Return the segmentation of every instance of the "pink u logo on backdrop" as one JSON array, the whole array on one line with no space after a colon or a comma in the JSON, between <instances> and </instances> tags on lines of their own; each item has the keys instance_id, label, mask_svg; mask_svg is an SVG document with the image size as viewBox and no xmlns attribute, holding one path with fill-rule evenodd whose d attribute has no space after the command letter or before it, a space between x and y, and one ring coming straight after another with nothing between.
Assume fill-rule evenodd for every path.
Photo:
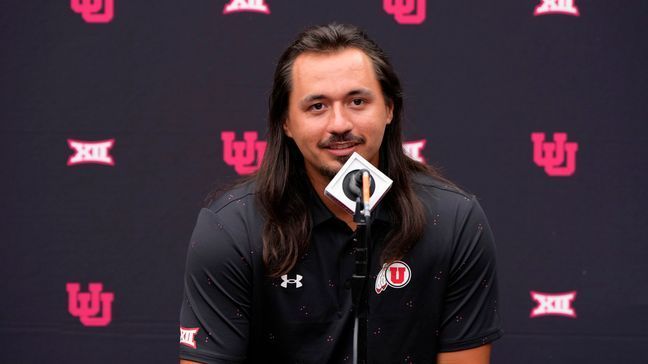
<instances>
[{"instance_id":1,"label":"pink u logo on backdrop","mask_svg":"<svg viewBox=\"0 0 648 364\"><path fill-rule=\"evenodd\" d=\"M89 283L89 292L80 292L80 283L66 283L66 288L68 295L68 310L71 315L80 319L81 323L85 326L106 326L112 321L112 303L114 300L114 293L103 292L103 283Z\"/></svg>"},{"instance_id":2,"label":"pink u logo on backdrop","mask_svg":"<svg viewBox=\"0 0 648 364\"><path fill-rule=\"evenodd\" d=\"M548 176L570 176L574 174L576 169L576 153L578 150L578 143L574 142L566 142L567 138L567 133L553 133L554 142L545 142L545 133L539 132L535 132L531 134L531 139L533 143L533 160L538 167L543 167Z\"/></svg>"},{"instance_id":3,"label":"pink u logo on backdrop","mask_svg":"<svg viewBox=\"0 0 648 364\"><path fill-rule=\"evenodd\" d=\"M83 19L88 23L108 23L113 19L114 13L114 0L71 0L70 6L74 12L81 14Z\"/></svg>"},{"instance_id":4,"label":"pink u logo on backdrop","mask_svg":"<svg viewBox=\"0 0 648 364\"><path fill-rule=\"evenodd\" d=\"M397 23L402 24L421 24L426 18L426 0L383 0L383 9L389 14L393 15Z\"/></svg>"},{"instance_id":5,"label":"pink u logo on backdrop","mask_svg":"<svg viewBox=\"0 0 648 364\"><path fill-rule=\"evenodd\" d=\"M243 132L243 141L235 141L236 136L234 132L226 131L221 133L221 139L223 143L223 158L226 164L233 166L239 175L244 175L253 173L260 167L266 148L266 142L257 140L259 134L255 131Z\"/></svg>"}]
</instances>

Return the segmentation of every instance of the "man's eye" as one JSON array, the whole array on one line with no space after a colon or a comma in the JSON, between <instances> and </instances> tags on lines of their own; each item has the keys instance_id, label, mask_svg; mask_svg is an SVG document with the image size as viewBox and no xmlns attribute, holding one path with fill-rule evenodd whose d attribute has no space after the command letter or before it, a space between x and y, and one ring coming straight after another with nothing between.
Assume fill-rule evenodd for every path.
<instances>
[{"instance_id":1,"label":"man's eye","mask_svg":"<svg viewBox=\"0 0 648 364\"><path fill-rule=\"evenodd\" d=\"M352 101L354 105L359 106L363 104L364 104L364 100L362 99L353 99L353 101Z\"/></svg>"},{"instance_id":2,"label":"man's eye","mask_svg":"<svg viewBox=\"0 0 648 364\"><path fill-rule=\"evenodd\" d=\"M316 103L312 105L311 106L310 108L314 110L322 110L324 106L323 103Z\"/></svg>"}]
</instances>

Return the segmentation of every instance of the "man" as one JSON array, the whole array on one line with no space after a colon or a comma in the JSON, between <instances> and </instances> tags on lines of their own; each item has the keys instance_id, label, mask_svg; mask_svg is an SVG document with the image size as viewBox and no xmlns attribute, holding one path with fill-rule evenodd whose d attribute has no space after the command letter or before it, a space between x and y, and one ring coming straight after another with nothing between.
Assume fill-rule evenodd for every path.
<instances>
[{"instance_id":1,"label":"man","mask_svg":"<svg viewBox=\"0 0 648 364\"><path fill-rule=\"evenodd\" d=\"M401 137L402 91L398 79L382 50L357 27L334 24L307 29L282 55L276 69L270 102L268 146L261 168L255 176L224 193L200 213L188 251L184 300L181 312L180 357L187 362L224 363L236 362L319 363L352 362L353 318L348 282L354 270L353 244L356 226L351 215L323 194L324 188L353 152L358 153L394 180L393 186L372 214L370 272L367 296L367 357L369 363L489 363L490 343L501 336L497 306L497 287L492 233L477 201L442 179L435 171L404 156Z\"/></svg>"}]
</instances>

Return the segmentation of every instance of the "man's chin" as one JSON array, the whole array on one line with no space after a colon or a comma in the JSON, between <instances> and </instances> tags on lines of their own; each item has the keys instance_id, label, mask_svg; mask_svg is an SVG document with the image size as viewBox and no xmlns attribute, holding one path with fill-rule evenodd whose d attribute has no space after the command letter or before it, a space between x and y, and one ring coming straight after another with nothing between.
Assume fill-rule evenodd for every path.
<instances>
[{"instance_id":1,"label":"man's chin","mask_svg":"<svg viewBox=\"0 0 648 364\"><path fill-rule=\"evenodd\" d=\"M329 181L333 179L350 157L350 155L344 156L337 157L332 161L327 164L323 164L319 166L318 170L319 174L329 180Z\"/></svg>"},{"instance_id":2,"label":"man's chin","mask_svg":"<svg viewBox=\"0 0 648 364\"><path fill-rule=\"evenodd\" d=\"M340 164L340 168L338 168L338 170L340 169L342 165L343 165L350 159L351 155L348 155L344 156L336 157L337 160Z\"/></svg>"},{"instance_id":3,"label":"man's chin","mask_svg":"<svg viewBox=\"0 0 648 364\"><path fill-rule=\"evenodd\" d=\"M323 166L319 169L319 173L328 180L332 180L340 169L339 167L337 168L332 168L328 166Z\"/></svg>"},{"instance_id":4,"label":"man's chin","mask_svg":"<svg viewBox=\"0 0 648 364\"><path fill-rule=\"evenodd\" d=\"M335 162L331 163L328 165L322 165L319 170L320 174L325 177L329 180L332 180L335 176L340 170L341 168L348 159L348 157L340 157L342 158L337 158L337 163Z\"/></svg>"}]
</instances>

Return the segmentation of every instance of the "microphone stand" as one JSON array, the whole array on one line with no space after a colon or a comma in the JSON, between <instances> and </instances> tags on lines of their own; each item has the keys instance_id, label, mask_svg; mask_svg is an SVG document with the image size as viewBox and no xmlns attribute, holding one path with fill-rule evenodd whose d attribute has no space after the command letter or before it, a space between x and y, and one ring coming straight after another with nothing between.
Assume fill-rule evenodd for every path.
<instances>
[{"instance_id":1,"label":"microphone stand","mask_svg":"<svg viewBox=\"0 0 648 364\"><path fill-rule=\"evenodd\" d=\"M353 361L354 364L367 364L367 292L366 283L368 279L368 272L370 225L371 221L369 199L369 175L367 171L363 172L362 189L363 198L357 197L355 211L353 219L357 226L356 231L356 237L353 248L354 249L355 265L351 283L352 295L352 304L354 315Z\"/></svg>"}]
</instances>

